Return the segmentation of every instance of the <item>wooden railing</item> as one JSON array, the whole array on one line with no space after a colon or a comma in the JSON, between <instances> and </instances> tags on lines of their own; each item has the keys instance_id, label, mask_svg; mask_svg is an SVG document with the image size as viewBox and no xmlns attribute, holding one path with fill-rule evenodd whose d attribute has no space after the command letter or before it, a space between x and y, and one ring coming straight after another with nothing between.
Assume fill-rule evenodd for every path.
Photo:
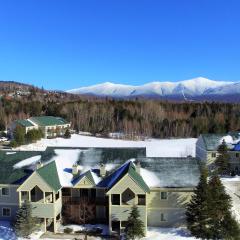
<instances>
[{"instance_id":1,"label":"wooden railing","mask_svg":"<svg viewBox=\"0 0 240 240\"><path fill-rule=\"evenodd\" d=\"M63 205L69 204L72 205L90 204L107 204L107 198L97 198L81 197L76 197L66 196L62 196L62 201Z\"/></svg>"}]
</instances>

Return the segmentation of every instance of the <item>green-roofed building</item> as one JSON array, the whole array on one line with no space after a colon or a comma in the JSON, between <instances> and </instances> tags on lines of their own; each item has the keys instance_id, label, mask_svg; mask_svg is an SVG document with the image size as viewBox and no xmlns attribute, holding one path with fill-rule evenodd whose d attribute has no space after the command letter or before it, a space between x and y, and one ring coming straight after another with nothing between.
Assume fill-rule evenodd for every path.
<instances>
[{"instance_id":1,"label":"green-roofed building","mask_svg":"<svg viewBox=\"0 0 240 240\"><path fill-rule=\"evenodd\" d=\"M11 125L10 128L10 135L14 135L12 134L16 126L20 126L24 128L26 134L29 130L36 129L40 129L44 132L44 137L46 138L50 137L50 138L64 135L66 129L70 128L71 124L71 123L60 117L48 116L40 116L36 117L32 117L28 119L23 119L14 121Z\"/></svg>"},{"instance_id":2,"label":"green-roofed building","mask_svg":"<svg viewBox=\"0 0 240 240\"><path fill-rule=\"evenodd\" d=\"M239 145L240 137L239 133L237 132L229 132L231 133L223 134L201 134L198 139L196 145L196 158L206 165L211 169L215 168L214 167L214 164L218 155L218 148L220 144L224 141L225 141L228 147L228 152L230 157L229 162L230 162L231 170L236 173L234 174L239 174L240 172L240 148L236 147Z\"/></svg>"},{"instance_id":3,"label":"green-roofed building","mask_svg":"<svg viewBox=\"0 0 240 240\"><path fill-rule=\"evenodd\" d=\"M146 158L146 149L116 148L56 148L52 147L42 152L13 151L9 152L0 151L0 214L0 220L14 219L17 209L27 200L32 204L32 215L41 222L42 230L58 232L58 227L61 221L67 224L108 224L110 234L123 232L132 206L137 206L146 233L147 227L173 227L185 225L185 207L190 200L195 187L198 183L200 174L198 162L195 158L190 157L182 158Z\"/></svg>"}]
</instances>

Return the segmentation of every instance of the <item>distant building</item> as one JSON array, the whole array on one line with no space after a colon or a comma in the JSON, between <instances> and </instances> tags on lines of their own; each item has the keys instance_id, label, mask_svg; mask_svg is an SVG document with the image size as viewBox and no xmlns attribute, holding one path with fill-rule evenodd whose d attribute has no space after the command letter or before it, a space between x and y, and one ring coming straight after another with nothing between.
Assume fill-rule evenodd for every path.
<instances>
[{"instance_id":1,"label":"distant building","mask_svg":"<svg viewBox=\"0 0 240 240\"><path fill-rule=\"evenodd\" d=\"M228 147L228 153L230 156L230 161L231 169L237 173L239 173L240 171L240 136L239 134L235 132L235 133L232 132L228 134L201 134L198 139L196 145L196 158L200 160L201 162L206 163L206 164L211 170L214 166L214 162L215 162L218 155L218 148L220 144L222 144L223 140L225 141Z\"/></svg>"},{"instance_id":2,"label":"distant building","mask_svg":"<svg viewBox=\"0 0 240 240\"><path fill-rule=\"evenodd\" d=\"M46 138L50 138L64 135L66 129L70 128L71 124L71 123L60 117L46 116L40 116L36 117L32 117L28 119L17 120L12 123L10 127L10 132L11 136L14 130L15 130L16 126L20 126L24 128L26 134L29 130L36 129L40 129L43 131L45 139Z\"/></svg>"}]
</instances>

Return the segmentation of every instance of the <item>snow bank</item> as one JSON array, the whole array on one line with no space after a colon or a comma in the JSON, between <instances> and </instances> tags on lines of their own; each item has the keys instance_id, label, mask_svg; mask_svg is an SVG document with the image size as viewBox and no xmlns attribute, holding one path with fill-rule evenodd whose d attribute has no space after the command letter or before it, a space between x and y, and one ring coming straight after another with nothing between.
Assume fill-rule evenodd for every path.
<instances>
[{"instance_id":1,"label":"snow bank","mask_svg":"<svg viewBox=\"0 0 240 240\"><path fill-rule=\"evenodd\" d=\"M237 177L227 178L221 178L222 182L225 187L226 191L230 196L232 199L232 210L233 214L238 222L240 222L240 176L235 176Z\"/></svg>"},{"instance_id":2,"label":"snow bank","mask_svg":"<svg viewBox=\"0 0 240 240\"><path fill-rule=\"evenodd\" d=\"M142 238L142 240L196 240L196 238L195 237L191 237L190 235L185 228L153 228L149 227L147 233L147 237Z\"/></svg>"},{"instance_id":3,"label":"snow bank","mask_svg":"<svg viewBox=\"0 0 240 240\"><path fill-rule=\"evenodd\" d=\"M13 168L17 169L18 168L22 168L22 167L31 165L37 163L39 160L40 162L41 156L42 155L36 155L38 156L34 156L21 161L14 165Z\"/></svg>"},{"instance_id":4,"label":"snow bank","mask_svg":"<svg viewBox=\"0 0 240 240\"><path fill-rule=\"evenodd\" d=\"M44 151L48 146L57 147L95 147L110 148L112 147L117 148L121 148L125 147L128 148L132 148L141 147L146 148L147 157L182 157L190 155L194 157L195 155L195 146L197 139L193 138L179 139L149 139L145 141L131 141L114 139L104 138L99 138L88 136L84 136L76 134L73 134L71 139L56 138L57 139L43 139L35 143L27 145L22 146L17 149L22 150Z\"/></svg>"},{"instance_id":5,"label":"snow bank","mask_svg":"<svg viewBox=\"0 0 240 240\"><path fill-rule=\"evenodd\" d=\"M58 231L63 233L65 228L69 228L73 229L74 233L76 231L91 230L95 228L101 228L103 230L102 235L107 235L108 233L108 225L100 224L93 224L95 225L90 224L80 225L71 224L67 225L60 225Z\"/></svg>"},{"instance_id":6,"label":"snow bank","mask_svg":"<svg viewBox=\"0 0 240 240\"><path fill-rule=\"evenodd\" d=\"M10 222L6 221L0 221L0 239L3 240L15 240L17 239L13 229L12 228L10 224Z\"/></svg>"},{"instance_id":7,"label":"snow bank","mask_svg":"<svg viewBox=\"0 0 240 240\"><path fill-rule=\"evenodd\" d=\"M9 155L16 154L16 152L6 152L6 155Z\"/></svg>"},{"instance_id":8,"label":"snow bank","mask_svg":"<svg viewBox=\"0 0 240 240\"><path fill-rule=\"evenodd\" d=\"M145 240L195 240L196 238L190 236L186 229L182 228L153 228L149 227L147 233L147 237L143 238Z\"/></svg>"},{"instance_id":9,"label":"snow bank","mask_svg":"<svg viewBox=\"0 0 240 240\"><path fill-rule=\"evenodd\" d=\"M152 172L148 170L141 168L140 171L140 173L142 177L146 183L149 187L155 187L160 186L160 181L156 175Z\"/></svg>"}]
</instances>

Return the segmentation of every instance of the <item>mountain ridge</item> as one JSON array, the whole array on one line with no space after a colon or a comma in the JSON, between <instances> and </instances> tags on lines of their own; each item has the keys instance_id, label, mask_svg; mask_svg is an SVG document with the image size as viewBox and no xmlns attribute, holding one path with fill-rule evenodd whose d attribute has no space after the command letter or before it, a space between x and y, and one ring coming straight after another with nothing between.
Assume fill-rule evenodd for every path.
<instances>
[{"instance_id":1,"label":"mountain ridge","mask_svg":"<svg viewBox=\"0 0 240 240\"><path fill-rule=\"evenodd\" d=\"M121 84L117 84L109 82L94 85L86 87L82 87L66 91L75 94L100 96L117 97L123 98L130 97L134 97L140 96L168 98L169 97L177 97L181 96L184 100L190 97L196 98L206 96L237 94L240 93L240 83L236 82L218 81L208 79L201 77L175 82L158 82L156 81L137 86Z\"/></svg>"}]
</instances>

